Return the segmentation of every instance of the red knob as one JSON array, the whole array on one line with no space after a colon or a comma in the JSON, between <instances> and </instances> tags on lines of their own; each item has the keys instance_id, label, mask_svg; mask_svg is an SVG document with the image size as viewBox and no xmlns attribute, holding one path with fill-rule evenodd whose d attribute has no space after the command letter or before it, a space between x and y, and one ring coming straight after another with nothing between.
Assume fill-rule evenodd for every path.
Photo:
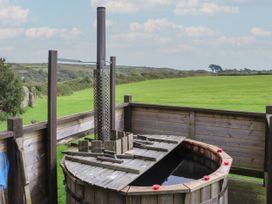
<instances>
[{"instance_id":1,"label":"red knob","mask_svg":"<svg viewBox=\"0 0 272 204\"><path fill-rule=\"evenodd\" d=\"M218 150L217 148L217 153L222 153L223 151L222 147L221 149L220 147Z\"/></svg>"},{"instance_id":2,"label":"red knob","mask_svg":"<svg viewBox=\"0 0 272 204\"><path fill-rule=\"evenodd\" d=\"M159 190L160 189L160 185L156 184L153 185L153 190Z\"/></svg>"},{"instance_id":3,"label":"red knob","mask_svg":"<svg viewBox=\"0 0 272 204\"><path fill-rule=\"evenodd\" d=\"M226 160L224 163L225 166L228 166L229 164L228 160L227 162Z\"/></svg>"},{"instance_id":4,"label":"red knob","mask_svg":"<svg viewBox=\"0 0 272 204\"><path fill-rule=\"evenodd\" d=\"M210 179L210 177L209 176L205 176L202 178L206 181L209 181Z\"/></svg>"}]
</instances>

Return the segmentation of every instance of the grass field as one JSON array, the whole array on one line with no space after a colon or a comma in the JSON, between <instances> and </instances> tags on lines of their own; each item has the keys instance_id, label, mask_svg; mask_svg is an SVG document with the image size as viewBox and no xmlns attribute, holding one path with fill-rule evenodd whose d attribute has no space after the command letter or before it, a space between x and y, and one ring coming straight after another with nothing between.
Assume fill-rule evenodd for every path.
<instances>
[{"instance_id":1,"label":"grass field","mask_svg":"<svg viewBox=\"0 0 272 204\"><path fill-rule=\"evenodd\" d=\"M185 106L215 108L220 109L236 110L260 112L264 112L266 105L272 103L272 76L228 76L226 77L196 77L156 80L145 81L141 82L121 85L117 86L117 101L122 103L123 95L128 94L133 95L133 101L139 102ZM58 117L69 115L80 112L91 110L93 106L93 94L92 90L87 89L74 93L73 95L61 97L58 98ZM28 108L23 117L25 124L29 124L31 120L42 121L46 120L47 114L46 106L47 100L45 97L38 100L35 108ZM0 122L0 129L4 129L6 126L6 122Z\"/></svg>"},{"instance_id":2,"label":"grass field","mask_svg":"<svg viewBox=\"0 0 272 204\"><path fill-rule=\"evenodd\" d=\"M265 112L265 106L272 103L272 76L239 76L231 77L198 77L155 80L147 81L129 84L119 85L117 88L117 102L122 102L124 94L129 94L133 96L133 101L139 102L186 106L222 109L261 112ZM69 115L80 112L91 110L93 106L93 93L91 89L77 92L70 96L60 97L58 99L58 117ZM23 116L24 124L29 124L31 120L42 121L46 120L47 112L46 106L47 100L46 98L42 98L37 101L35 108L29 108ZM64 203L64 192L62 184L63 176L59 168L59 195L60 203ZM59 146L58 158L60 161L61 155L61 151L66 148L63 146ZM1 122L0 127L3 130L6 126L6 122Z\"/></svg>"}]
</instances>

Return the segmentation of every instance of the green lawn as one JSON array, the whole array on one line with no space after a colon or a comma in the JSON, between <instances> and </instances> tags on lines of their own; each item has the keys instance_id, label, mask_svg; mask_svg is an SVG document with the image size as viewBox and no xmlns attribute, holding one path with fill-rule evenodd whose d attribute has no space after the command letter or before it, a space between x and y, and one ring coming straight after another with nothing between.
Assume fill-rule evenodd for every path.
<instances>
[{"instance_id":1,"label":"green lawn","mask_svg":"<svg viewBox=\"0 0 272 204\"><path fill-rule=\"evenodd\" d=\"M185 106L200 107L247 111L264 112L267 104L272 103L272 76L227 76L225 77L197 77L170 79L145 81L141 82L121 85L117 86L117 101L122 103L123 95L128 94L133 95L133 101L139 102ZM80 112L91 110L93 106L93 94L92 89L87 89L75 93L70 96L58 97L58 117L69 115ZM46 104L47 100L45 97L38 100L35 108L28 108L23 116L25 124L29 124L31 120L42 121L46 120L47 114ZM6 123L0 123L0 128L2 129L6 127Z\"/></svg>"},{"instance_id":2,"label":"green lawn","mask_svg":"<svg viewBox=\"0 0 272 204\"><path fill-rule=\"evenodd\" d=\"M224 77L197 77L170 79L158 80L154 80L135 83L120 85L117 88L117 102L122 102L124 94L128 94L133 96L133 102L139 102L175 105L197 107L213 108L222 109L261 112L265 112L265 106L272 103L272 76L228 76ZM77 92L70 96L58 97L58 117L69 115L80 112L91 110L93 106L93 93L92 89L88 89ZM38 100L35 108L30 108L23 114L24 124L29 124L31 120L41 121L45 121L47 116L47 111L46 106L47 100L45 97ZM60 169L58 169L59 175L59 193L60 203L64 203L64 196L65 194L62 186L63 176ZM60 152L66 148L63 145L59 147L58 156L59 162L61 157ZM6 122L1 122L0 127L2 130L6 128Z\"/></svg>"}]
</instances>

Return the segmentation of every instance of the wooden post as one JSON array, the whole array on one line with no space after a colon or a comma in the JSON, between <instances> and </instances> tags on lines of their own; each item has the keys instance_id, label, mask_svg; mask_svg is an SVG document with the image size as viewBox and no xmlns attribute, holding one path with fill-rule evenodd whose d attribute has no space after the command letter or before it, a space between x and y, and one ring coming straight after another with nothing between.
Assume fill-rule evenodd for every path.
<instances>
[{"instance_id":1,"label":"wooden post","mask_svg":"<svg viewBox=\"0 0 272 204\"><path fill-rule=\"evenodd\" d=\"M11 118L13 119L8 119L7 123L7 127L9 131L13 131L14 137L15 138L9 138L8 141L8 146L7 151L8 149L8 155L10 163L10 167L8 181L8 203L25 203L24 194L24 186L22 178L22 173L20 170L19 156L17 153L17 149L15 139L23 136L23 124L22 119L18 118Z\"/></svg>"},{"instance_id":2,"label":"wooden post","mask_svg":"<svg viewBox=\"0 0 272 204\"><path fill-rule=\"evenodd\" d=\"M132 109L130 105L131 104L128 104L128 106L124 108L124 131L127 132L131 132L132 128ZM124 98L124 103L129 103L133 102L132 101L132 96L129 95L125 95Z\"/></svg>"},{"instance_id":3,"label":"wooden post","mask_svg":"<svg viewBox=\"0 0 272 204\"><path fill-rule=\"evenodd\" d=\"M48 120L47 133L48 133L46 138L47 142L47 179L48 199L48 203L53 204L57 204L57 168L56 164L57 138L56 139L57 131L57 117L56 113L57 87L57 51L51 51L53 50L49 51L48 68Z\"/></svg>"},{"instance_id":4,"label":"wooden post","mask_svg":"<svg viewBox=\"0 0 272 204\"><path fill-rule=\"evenodd\" d=\"M110 95L111 105L110 103L111 111L111 130L115 130L115 75L116 61L116 57L112 56L110 58L111 63L110 68Z\"/></svg>"},{"instance_id":5,"label":"wooden post","mask_svg":"<svg viewBox=\"0 0 272 204\"><path fill-rule=\"evenodd\" d=\"M266 190L267 196L267 204L271 204L272 202L272 106L267 106L266 109L267 128L266 131L266 152L265 150L266 156L265 161L267 161L266 166L266 172L267 172L265 176L266 183L266 187L267 191Z\"/></svg>"}]
</instances>

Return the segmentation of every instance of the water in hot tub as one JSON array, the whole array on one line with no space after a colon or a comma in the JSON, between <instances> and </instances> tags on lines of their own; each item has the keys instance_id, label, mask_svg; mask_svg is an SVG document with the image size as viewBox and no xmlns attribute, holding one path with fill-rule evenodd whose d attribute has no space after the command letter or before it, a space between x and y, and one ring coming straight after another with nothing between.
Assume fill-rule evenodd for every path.
<instances>
[{"instance_id":1,"label":"water in hot tub","mask_svg":"<svg viewBox=\"0 0 272 204\"><path fill-rule=\"evenodd\" d=\"M165 185L163 186L169 185L180 184L192 181L193 180L199 179L206 175L212 174L213 170L197 162L195 162L193 158L197 156L195 154L183 152L180 148L177 148L167 156L159 162L149 170L133 182L131 185L138 186L151 186L155 184Z\"/></svg>"}]
</instances>

